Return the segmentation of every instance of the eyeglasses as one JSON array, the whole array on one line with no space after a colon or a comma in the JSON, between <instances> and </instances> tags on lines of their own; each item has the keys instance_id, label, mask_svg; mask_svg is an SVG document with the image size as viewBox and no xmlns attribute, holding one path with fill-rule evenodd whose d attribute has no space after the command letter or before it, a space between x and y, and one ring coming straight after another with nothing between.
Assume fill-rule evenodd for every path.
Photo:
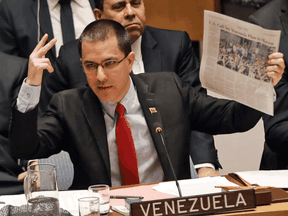
<instances>
[{"instance_id":1,"label":"eyeglasses","mask_svg":"<svg viewBox=\"0 0 288 216\"><path fill-rule=\"evenodd\" d=\"M130 53L126 54L124 58L119 61L113 60L108 60L100 64L91 62L83 63L84 72L89 73L93 73L97 72L99 66L100 66L106 71L111 71L117 68L117 67L129 54Z\"/></svg>"}]
</instances>

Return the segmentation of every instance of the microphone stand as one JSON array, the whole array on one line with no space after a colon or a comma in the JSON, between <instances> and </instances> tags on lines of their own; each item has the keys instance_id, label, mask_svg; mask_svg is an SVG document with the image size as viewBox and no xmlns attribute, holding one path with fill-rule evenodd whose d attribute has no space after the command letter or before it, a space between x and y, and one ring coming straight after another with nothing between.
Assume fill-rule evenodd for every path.
<instances>
[{"instance_id":1,"label":"microphone stand","mask_svg":"<svg viewBox=\"0 0 288 216\"><path fill-rule=\"evenodd\" d=\"M168 159L169 164L171 168L175 181L179 194L179 197L182 197L182 193L177 179L172 163L170 159L170 157L167 150L163 137L161 133L162 132L162 128L160 127L158 127L155 129L156 131L160 136L161 137L162 143L164 147L165 152Z\"/></svg>"}]
</instances>

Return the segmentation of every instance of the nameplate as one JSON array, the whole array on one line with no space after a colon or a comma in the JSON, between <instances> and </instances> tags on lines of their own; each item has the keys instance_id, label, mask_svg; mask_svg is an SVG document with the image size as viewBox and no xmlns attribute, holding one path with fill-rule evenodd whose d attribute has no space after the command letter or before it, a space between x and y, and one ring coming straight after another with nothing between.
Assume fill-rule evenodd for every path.
<instances>
[{"instance_id":1,"label":"nameplate","mask_svg":"<svg viewBox=\"0 0 288 216\"><path fill-rule=\"evenodd\" d=\"M213 213L229 211L230 212L242 209L254 208L256 207L255 200L255 193L253 189L251 190L243 190L210 194L193 196L185 197L181 197L148 201L144 201L136 203L131 203L131 216L170 216L175 215L179 216L184 215L190 215L209 214Z\"/></svg>"}]
</instances>

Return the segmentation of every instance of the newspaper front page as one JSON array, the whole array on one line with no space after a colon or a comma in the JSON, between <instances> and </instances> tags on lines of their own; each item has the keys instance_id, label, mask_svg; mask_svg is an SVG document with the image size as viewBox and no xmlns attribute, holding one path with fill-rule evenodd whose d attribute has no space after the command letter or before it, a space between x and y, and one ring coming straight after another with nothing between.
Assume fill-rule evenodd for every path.
<instances>
[{"instance_id":1,"label":"newspaper front page","mask_svg":"<svg viewBox=\"0 0 288 216\"><path fill-rule=\"evenodd\" d=\"M268 30L263 28L234 18L211 11L204 11L204 25L203 52L200 70L200 79L203 87L218 94L246 105L270 115L274 114L273 105L273 96L274 92L272 83L265 70L267 66L268 56L272 53L278 51L280 36L280 31Z\"/></svg>"}]
</instances>

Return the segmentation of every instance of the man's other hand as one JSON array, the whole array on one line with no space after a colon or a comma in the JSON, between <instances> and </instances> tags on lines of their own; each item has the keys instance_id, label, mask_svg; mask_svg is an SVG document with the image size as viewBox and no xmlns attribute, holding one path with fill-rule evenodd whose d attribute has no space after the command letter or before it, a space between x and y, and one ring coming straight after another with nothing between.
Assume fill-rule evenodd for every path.
<instances>
[{"instance_id":1,"label":"man's other hand","mask_svg":"<svg viewBox=\"0 0 288 216\"><path fill-rule=\"evenodd\" d=\"M26 175L27 175L27 171L26 171L24 172L23 172L18 175L18 179L19 181L23 181ZM34 161L36 160L32 161L27 165L30 166L28 165L33 165L38 163L38 161Z\"/></svg>"},{"instance_id":2,"label":"man's other hand","mask_svg":"<svg viewBox=\"0 0 288 216\"><path fill-rule=\"evenodd\" d=\"M18 175L18 179L19 181L23 181L26 175L27 175L27 171L26 171L24 172L23 172Z\"/></svg>"},{"instance_id":3,"label":"man's other hand","mask_svg":"<svg viewBox=\"0 0 288 216\"><path fill-rule=\"evenodd\" d=\"M208 167L203 167L198 169L198 174L199 178L206 177L207 177L210 176L208 177L220 176L220 175L215 169Z\"/></svg>"}]
</instances>

